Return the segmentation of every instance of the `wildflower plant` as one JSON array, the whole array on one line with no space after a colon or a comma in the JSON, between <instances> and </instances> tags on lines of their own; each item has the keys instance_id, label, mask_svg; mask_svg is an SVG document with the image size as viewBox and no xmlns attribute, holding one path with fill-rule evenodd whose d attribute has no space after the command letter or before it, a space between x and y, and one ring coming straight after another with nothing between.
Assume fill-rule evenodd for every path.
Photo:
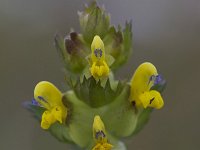
<instances>
[{"instance_id":1,"label":"wildflower plant","mask_svg":"<svg viewBox=\"0 0 200 150\"><path fill-rule=\"evenodd\" d=\"M131 137L138 133L147 122L153 109L159 109L163 107L164 103L161 93L164 88L166 83L158 72L155 66L149 62L144 62L137 68L130 81L119 81L114 78L115 71L121 67L128 59L132 50L132 37L131 22L126 22L124 29L120 26L116 28L110 24L110 16L103 9L98 6L96 2L92 2L89 6L86 6L84 12L78 12L80 24L81 34L73 31L63 38L59 35L55 35L55 45L63 62L65 70L66 82L69 90L61 92L55 85L47 81L42 81L37 84L34 90L34 99L26 105L29 110L31 110L35 117L39 120L41 128L51 133L57 139L62 142L68 143L76 146L77 148L91 150L126 150L125 146L121 140L126 137Z\"/></svg>"}]
</instances>

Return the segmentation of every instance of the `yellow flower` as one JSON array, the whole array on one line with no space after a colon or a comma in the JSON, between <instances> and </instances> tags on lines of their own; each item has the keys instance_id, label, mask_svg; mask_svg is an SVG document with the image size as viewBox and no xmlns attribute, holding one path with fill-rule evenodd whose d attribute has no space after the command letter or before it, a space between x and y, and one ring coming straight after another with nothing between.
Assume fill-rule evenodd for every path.
<instances>
[{"instance_id":1,"label":"yellow flower","mask_svg":"<svg viewBox=\"0 0 200 150\"><path fill-rule=\"evenodd\" d=\"M62 100L62 94L52 83L45 81L40 81L36 86L34 90L34 98L40 105L46 109L46 111L42 114L41 127L44 129L48 129L51 125L57 121L60 123L63 123L66 118L67 114L67 108L63 105Z\"/></svg>"},{"instance_id":2,"label":"yellow flower","mask_svg":"<svg viewBox=\"0 0 200 150\"><path fill-rule=\"evenodd\" d=\"M92 150L111 150L113 146L112 145L108 143L107 137L104 124L101 119L100 116L96 115L94 118L93 127L93 136L96 142L96 144L93 148Z\"/></svg>"},{"instance_id":3,"label":"yellow flower","mask_svg":"<svg viewBox=\"0 0 200 150\"><path fill-rule=\"evenodd\" d=\"M143 106L144 108L151 107L158 109L162 108L164 104L163 100L160 93L159 92L155 90L151 90L151 87L156 84L161 80L160 77L160 75L158 75L157 70L154 65L148 62L144 62L146 63L141 64L136 70L132 78L131 83L131 91L130 100L131 102L136 104L137 107L139 107Z\"/></svg>"},{"instance_id":4,"label":"yellow flower","mask_svg":"<svg viewBox=\"0 0 200 150\"><path fill-rule=\"evenodd\" d=\"M93 40L93 41L91 45L91 50L92 52L91 57L92 65L90 69L90 71L93 77L98 78L102 77L103 76L108 76L109 72L109 68L106 62L105 55L104 43L103 42L101 39L98 35L96 35Z\"/></svg>"}]
</instances>

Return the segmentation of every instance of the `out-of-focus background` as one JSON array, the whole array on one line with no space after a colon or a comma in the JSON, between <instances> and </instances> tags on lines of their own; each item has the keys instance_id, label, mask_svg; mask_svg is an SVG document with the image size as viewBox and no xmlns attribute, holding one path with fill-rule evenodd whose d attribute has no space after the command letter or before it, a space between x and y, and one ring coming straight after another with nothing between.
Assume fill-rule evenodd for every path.
<instances>
[{"instance_id":1,"label":"out-of-focus background","mask_svg":"<svg viewBox=\"0 0 200 150\"><path fill-rule=\"evenodd\" d=\"M129 150L200 150L200 92L199 86L200 82L200 0L111 0L113 1L101 0L98 4L104 4L106 9L111 15L111 20L112 24L124 24L126 20L132 19L133 23L134 49L129 61L118 73L118 78L130 78L138 65L145 61L149 61L155 64L162 75L167 79L168 83L167 87L164 93L165 107L160 110L156 110L152 113L150 121L142 131L135 137L126 141ZM22 106L23 101L32 100L34 87L40 80L48 80L56 84L59 88L64 90L64 75L62 71L62 65L53 43L54 34L57 32L64 34L69 32L71 27L79 32L79 25L78 21L77 10L83 10L84 3L88 1L78 0L0 0L0 107L0 150L42 150L46 149L51 150L70 150L70 147L57 141L48 133L43 131L40 126Z\"/></svg>"}]
</instances>

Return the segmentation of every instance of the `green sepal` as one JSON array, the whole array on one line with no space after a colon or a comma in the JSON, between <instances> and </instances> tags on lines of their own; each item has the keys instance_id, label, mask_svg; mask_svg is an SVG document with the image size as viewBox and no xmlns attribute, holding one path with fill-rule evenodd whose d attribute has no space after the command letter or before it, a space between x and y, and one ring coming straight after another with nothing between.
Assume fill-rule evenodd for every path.
<instances>
[{"instance_id":1,"label":"green sepal","mask_svg":"<svg viewBox=\"0 0 200 150\"><path fill-rule=\"evenodd\" d=\"M111 149L114 150L126 150L127 149L124 143L120 141L118 141L112 146L115 146Z\"/></svg>"},{"instance_id":2,"label":"green sepal","mask_svg":"<svg viewBox=\"0 0 200 150\"><path fill-rule=\"evenodd\" d=\"M87 65L83 72L80 76L80 83L83 83L84 77L88 80L91 76L92 77L90 70L90 66L88 65Z\"/></svg>"},{"instance_id":3,"label":"green sepal","mask_svg":"<svg viewBox=\"0 0 200 150\"><path fill-rule=\"evenodd\" d=\"M127 149L124 143L117 138L116 138L109 136L108 135L109 141L113 146L112 150L126 150Z\"/></svg>"},{"instance_id":4,"label":"green sepal","mask_svg":"<svg viewBox=\"0 0 200 150\"><path fill-rule=\"evenodd\" d=\"M52 135L58 140L61 142L72 143L73 143L73 142L69 134L69 127L68 129L67 125L61 124L57 122L52 125L51 126L48 130L51 134Z\"/></svg>"},{"instance_id":5,"label":"green sepal","mask_svg":"<svg viewBox=\"0 0 200 150\"><path fill-rule=\"evenodd\" d=\"M105 125L107 129L111 134L116 136L117 137L126 137L132 134L134 131L136 127L137 121L137 115L135 112L135 110L128 99L130 94L130 86L128 85L127 84L113 102L108 105L106 105L102 112L105 112L103 116L104 116L103 119Z\"/></svg>"},{"instance_id":6,"label":"green sepal","mask_svg":"<svg viewBox=\"0 0 200 150\"><path fill-rule=\"evenodd\" d=\"M62 142L72 143L72 141L68 133L68 129L66 125L58 123L57 121L56 123L52 124L50 128L46 131L48 131L58 140ZM32 112L35 118L39 121L41 121L42 115L46 109L42 107L34 105L30 102L26 102L25 107Z\"/></svg>"},{"instance_id":7,"label":"green sepal","mask_svg":"<svg viewBox=\"0 0 200 150\"><path fill-rule=\"evenodd\" d=\"M138 119L136 128L132 135L134 135L140 132L148 122L150 117L150 115L153 110L153 108L148 108L140 110L140 112L138 114Z\"/></svg>"},{"instance_id":8,"label":"green sepal","mask_svg":"<svg viewBox=\"0 0 200 150\"><path fill-rule=\"evenodd\" d=\"M123 88L125 82L123 81L121 81L115 80L113 72L110 72L109 77L110 85L112 90L115 91L117 90L117 88L121 86ZM118 92L119 92L120 91L118 91Z\"/></svg>"},{"instance_id":9,"label":"green sepal","mask_svg":"<svg viewBox=\"0 0 200 150\"><path fill-rule=\"evenodd\" d=\"M88 146L92 139L93 139L92 134L92 126L94 115L92 109L80 100L77 97L74 93L73 91L70 91L66 92L63 98L63 104L70 109L70 114L67 119L66 124L67 122L67 127L71 138L74 143L83 148Z\"/></svg>"},{"instance_id":10,"label":"green sepal","mask_svg":"<svg viewBox=\"0 0 200 150\"><path fill-rule=\"evenodd\" d=\"M111 66L115 61L114 57L112 55L106 54L105 56L106 62L108 66Z\"/></svg>"}]
</instances>

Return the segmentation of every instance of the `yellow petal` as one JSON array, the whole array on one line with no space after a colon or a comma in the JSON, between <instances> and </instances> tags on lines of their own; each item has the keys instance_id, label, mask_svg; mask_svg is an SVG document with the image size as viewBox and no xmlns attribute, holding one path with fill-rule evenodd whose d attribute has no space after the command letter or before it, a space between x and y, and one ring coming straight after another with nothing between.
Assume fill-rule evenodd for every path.
<instances>
[{"instance_id":1,"label":"yellow petal","mask_svg":"<svg viewBox=\"0 0 200 150\"><path fill-rule=\"evenodd\" d=\"M104 67L103 70L103 74L104 76L108 76L109 74L109 68L106 62L104 60L103 62Z\"/></svg>"},{"instance_id":2,"label":"yellow petal","mask_svg":"<svg viewBox=\"0 0 200 150\"><path fill-rule=\"evenodd\" d=\"M139 99L140 99L141 103L145 109L147 107L152 107L158 109L162 108L164 104L164 102L159 92L155 91L156 90L152 90L148 92L144 92L144 93L140 95Z\"/></svg>"},{"instance_id":3,"label":"yellow petal","mask_svg":"<svg viewBox=\"0 0 200 150\"><path fill-rule=\"evenodd\" d=\"M102 66L99 66L98 75L100 78L102 76L104 72L104 68L106 67Z\"/></svg>"},{"instance_id":4,"label":"yellow petal","mask_svg":"<svg viewBox=\"0 0 200 150\"><path fill-rule=\"evenodd\" d=\"M113 147L114 146L108 143L104 143L103 145L105 149L106 150L111 150Z\"/></svg>"},{"instance_id":5,"label":"yellow petal","mask_svg":"<svg viewBox=\"0 0 200 150\"><path fill-rule=\"evenodd\" d=\"M36 85L36 86L34 90L34 97L36 101L37 101L46 108L49 109L53 106L58 105L62 105L62 93L51 83L47 81L42 81L40 82Z\"/></svg>"},{"instance_id":6,"label":"yellow petal","mask_svg":"<svg viewBox=\"0 0 200 150\"><path fill-rule=\"evenodd\" d=\"M51 112L54 117L58 122L59 120L59 123L62 123L63 115L64 112L63 111L61 107L59 106L55 106L52 110Z\"/></svg>"},{"instance_id":7,"label":"yellow petal","mask_svg":"<svg viewBox=\"0 0 200 150\"><path fill-rule=\"evenodd\" d=\"M90 71L93 77L95 73L95 64L94 62L90 68Z\"/></svg>"},{"instance_id":8,"label":"yellow petal","mask_svg":"<svg viewBox=\"0 0 200 150\"><path fill-rule=\"evenodd\" d=\"M113 147L111 144L107 143L97 143L93 149L91 150L111 150Z\"/></svg>"},{"instance_id":9,"label":"yellow petal","mask_svg":"<svg viewBox=\"0 0 200 150\"><path fill-rule=\"evenodd\" d=\"M48 129L52 124L56 122L56 119L55 118L50 111L49 112L48 110L44 112L42 116L41 127L44 129Z\"/></svg>"},{"instance_id":10,"label":"yellow petal","mask_svg":"<svg viewBox=\"0 0 200 150\"><path fill-rule=\"evenodd\" d=\"M109 68L105 61L102 61L104 62L100 65L96 65L98 64L95 62L93 64L91 68L90 69L92 76L95 76L93 77L98 78L104 76L108 76L109 74Z\"/></svg>"}]
</instances>

